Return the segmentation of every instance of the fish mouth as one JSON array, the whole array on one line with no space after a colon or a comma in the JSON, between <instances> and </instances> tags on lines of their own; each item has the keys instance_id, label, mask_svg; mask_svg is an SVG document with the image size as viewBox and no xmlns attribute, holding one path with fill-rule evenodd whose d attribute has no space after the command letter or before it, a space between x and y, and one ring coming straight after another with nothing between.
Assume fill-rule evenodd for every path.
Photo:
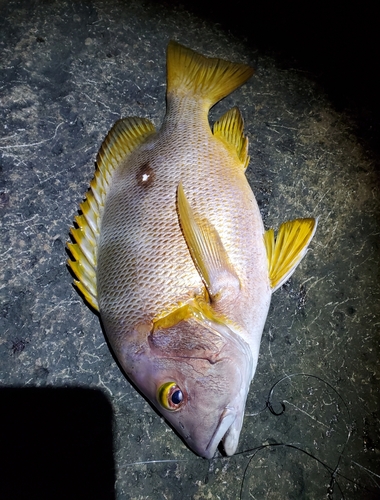
<instances>
[{"instance_id":1,"label":"fish mouth","mask_svg":"<svg viewBox=\"0 0 380 500\"><path fill-rule=\"evenodd\" d=\"M220 442L226 434L234 422L236 417L236 413L235 409L230 407L226 407L220 417L218 425L212 437L205 450L204 457L209 459L213 458L217 447Z\"/></svg>"}]
</instances>

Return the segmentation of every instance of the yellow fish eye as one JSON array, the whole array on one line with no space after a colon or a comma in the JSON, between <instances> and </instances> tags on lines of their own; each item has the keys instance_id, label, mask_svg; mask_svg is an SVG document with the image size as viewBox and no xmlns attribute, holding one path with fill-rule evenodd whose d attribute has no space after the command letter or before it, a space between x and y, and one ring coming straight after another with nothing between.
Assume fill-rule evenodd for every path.
<instances>
[{"instance_id":1,"label":"yellow fish eye","mask_svg":"<svg viewBox=\"0 0 380 500\"><path fill-rule=\"evenodd\" d=\"M171 381L163 384L159 387L157 393L157 397L158 401L162 407L170 411L176 411L181 407L184 402L184 395L182 391L178 385L175 382Z\"/></svg>"}]
</instances>

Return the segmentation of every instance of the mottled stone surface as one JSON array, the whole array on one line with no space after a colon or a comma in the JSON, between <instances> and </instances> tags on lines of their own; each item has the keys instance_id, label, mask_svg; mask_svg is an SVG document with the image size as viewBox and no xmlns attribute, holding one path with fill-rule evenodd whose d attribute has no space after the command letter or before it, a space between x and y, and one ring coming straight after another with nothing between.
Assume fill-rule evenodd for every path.
<instances>
[{"instance_id":1,"label":"mottled stone surface","mask_svg":"<svg viewBox=\"0 0 380 500\"><path fill-rule=\"evenodd\" d=\"M312 73L299 71L290 64L254 49L254 33L246 43L215 23L170 2L70 1L34 2L23 0L0 2L0 263L0 377L2 460L7 467L7 480L0 483L0 498L25 498L21 479L29 469L27 499L39 487L35 498L199 499L238 498L347 498L378 498L380 494L379 421L379 188L375 156L354 119L341 106L338 110ZM238 455L206 461L195 456L125 379L108 348L98 317L85 305L72 286L66 263L65 245L70 225L92 177L96 152L115 119L131 115L148 117L159 127L165 110L165 49L171 38L206 54L254 64L258 71L252 80L212 110L211 121L235 104L242 110L250 143L251 162L247 175L258 200L266 227L277 226L286 219L302 216L319 216L319 226L312 248L292 279L274 295L263 338L258 369L251 389ZM30 435L44 435L44 425L67 437L70 448L58 443L61 463L71 463L76 454L84 458L75 462L79 468L91 461L90 474L83 473L84 491L74 490L72 469L66 478L57 470L44 477L45 465L58 459L52 449L44 456L45 439L30 441ZM71 431L76 414L82 430L101 428L105 433L93 431L94 447ZM75 388L83 389L79 404ZM265 407L269 397L273 413ZM51 388L56 388L58 396L51 397Z\"/></svg>"}]
</instances>

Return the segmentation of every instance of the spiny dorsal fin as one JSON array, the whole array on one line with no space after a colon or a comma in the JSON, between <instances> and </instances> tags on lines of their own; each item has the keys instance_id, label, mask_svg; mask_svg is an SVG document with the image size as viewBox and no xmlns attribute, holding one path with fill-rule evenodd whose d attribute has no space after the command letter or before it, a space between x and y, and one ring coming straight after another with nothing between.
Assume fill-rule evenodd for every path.
<instances>
[{"instance_id":1,"label":"spiny dorsal fin","mask_svg":"<svg viewBox=\"0 0 380 500\"><path fill-rule=\"evenodd\" d=\"M283 285L290 277L306 253L309 244L317 228L317 219L310 218L304 219L297 219L283 223L280 227L276 239L275 238L273 228L266 231L264 235L264 239L267 253L269 272L269 278L273 292Z\"/></svg>"},{"instance_id":2,"label":"spiny dorsal fin","mask_svg":"<svg viewBox=\"0 0 380 500\"><path fill-rule=\"evenodd\" d=\"M129 117L117 121L107 135L99 151L96 161L99 170L102 172L103 168L114 170L125 156L130 153L145 140L145 138L155 132L155 128L149 119L135 117Z\"/></svg>"},{"instance_id":3,"label":"spiny dorsal fin","mask_svg":"<svg viewBox=\"0 0 380 500\"><path fill-rule=\"evenodd\" d=\"M183 234L189 249L192 259L197 270L207 289L212 301L217 302L227 298L231 299L236 296L240 288L240 282L232 266L229 261L228 256L218 233L211 223L204 218L201 223L197 223L190 205L186 197L181 182L177 191L177 202L179 219Z\"/></svg>"},{"instance_id":4,"label":"spiny dorsal fin","mask_svg":"<svg viewBox=\"0 0 380 500\"><path fill-rule=\"evenodd\" d=\"M234 107L226 112L219 120L214 123L213 130L214 136L223 140L235 149L239 159L241 161L244 171L247 167L250 159L248 155L248 138L244 136L244 122L240 110L236 107Z\"/></svg>"},{"instance_id":5,"label":"spiny dorsal fin","mask_svg":"<svg viewBox=\"0 0 380 500\"><path fill-rule=\"evenodd\" d=\"M100 232L100 226L107 190L113 173L123 159L145 140L149 135L155 132L154 126L149 120L135 117L131 117L117 121L107 135L97 155L97 169L90 184L90 188L86 195L86 199L80 204L81 215L75 217L76 227L71 227L70 232L75 243L68 242L67 246L75 260L68 259L68 264L78 279L74 283L94 309L99 310L97 298L96 272L97 254L97 243Z\"/></svg>"},{"instance_id":6,"label":"spiny dorsal fin","mask_svg":"<svg viewBox=\"0 0 380 500\"><path fill-rule=\"evenodd\" d=\"M236 89L251 77L254 71L252 68L245 64L235 63L216 58L208 58L196 52L173 41L170 41L167 50L167 94L174 93L184 96L195 96L199 99L203 99L208 101L209 108Z\"/></svg>"}]
</instances>

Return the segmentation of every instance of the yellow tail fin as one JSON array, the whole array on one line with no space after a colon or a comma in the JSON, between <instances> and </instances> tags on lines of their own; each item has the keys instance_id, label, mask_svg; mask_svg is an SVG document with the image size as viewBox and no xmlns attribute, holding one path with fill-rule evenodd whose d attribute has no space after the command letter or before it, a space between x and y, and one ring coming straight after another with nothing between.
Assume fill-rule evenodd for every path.
<instances>
[{"instance_id":1,"label":"yellow tail fin","mask_svg":"<svg viewBox=\"0 0 380 500\"><path fill-rule=\"evenodd\" d=\"M170 40L167 51L167 93L185 96L189 96L193 95L208 101L210 107L229 94L251 77L254 71L252 68L244 64L230 62L216 58L209 58L202 55L173 41Z\"/></svg>"}]
</instances>

